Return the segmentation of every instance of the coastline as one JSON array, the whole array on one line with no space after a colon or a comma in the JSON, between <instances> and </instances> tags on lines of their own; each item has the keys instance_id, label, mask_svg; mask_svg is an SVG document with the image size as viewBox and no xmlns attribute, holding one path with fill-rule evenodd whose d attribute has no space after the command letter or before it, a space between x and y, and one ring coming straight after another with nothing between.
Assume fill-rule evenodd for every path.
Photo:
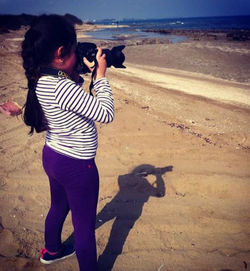
<instances>
[{"instance_id":1,"label":"coastline","mask_svg":"<svg viewBox=\"0 0 250 271\"><path fill-rule=\"evenodd\" d=\"M249 41L229 41L224 39L202 38L195 41L191 36L186 41L175 44L170 43L166 38L110 41L96 40L83 36L82 31L92 31L97 26L85 25L76 30L81 41L91 41L101 46L110 48L119 44L125 43L126 69L108 68L107 73L115 98L116 115L114 123L107 125L97 124L99 135L99 148L96 160L101 177L98 213L105 207L111 212L115 209L119 210L120 217L116 221L119 226L117 232L110 236L114 220L109 221L98 228L96 232L98 255L102 254L108 243L113 250L108 250L103 263L107 266L111 264L113 255L116 255L113 270L138 271L160 270L165 271L212 271L227 270L242 271L246 263L250 264L249 246L250 218L248 214L250 182L249 178L250 144L249 72L250 46ZM49 207L49 191L48 182L41 166L41 152L44 141L44 135L39 133L29 138L27 129L20 118L12 118L0 114L1 136L0 223L0 270L31 271L46 271L77 270L77 263L74 257L51 266L44 266L38 262L39 249L43 246L43 227L45 217ZM20 44L26 28L0 35L1 57L0 78L0 104L10 99L24 105L27 89L20 54ZM145 173L150 167L145 164L162 170L160 175L149 170L139 181L139 185L130 185L129 181L134 178L133 169L143 165ZM151 192L150 185L154 186L157 178L165 182L165 197L159 197ZM72 231L70 215L66 221L63 233L64 240ZM123 199L118 197L123 179L125 192ZM84 90L88 88L90 76L86 74ZM163 171L163 168L173 166L172 171ZM141 212L137 220L133 220L136 212ZM121 237L128 231L125 242ZM135 221L133 227L129 228L131 221Z\"/></svg>"},{"instance_id":2,"label":"coastline","mask_svg":"<svg viewBox=\"0 0 250 271\"><path fill-rule=\"evenodd\" d=\"M214 40L235 41L249 41L250 39L250 30L242 29L232 29L224 30L216 29L218 30L213 29L207 30L196 30L186 29L188 30L182 29L146 29L145 32L160 33L164 35L171 34L183 36L185 36L194 40Z\"/></svg>"},{"instance_id":3,"label":"coastline","mask_svg":"<svg viewBox=\"0 0 250 271\"><path fill-rule=\"evenodd\" d=\"M104 29L117 28L126 27L126 25L122 25L116 26L117 25L112 25L88 24L83 24L81 25L76 25L75 30L76 28L77 37L78 41L80 39L87 38L91 38L91 36L87 33L90 32Z\"/></svg>"}]
</instances>

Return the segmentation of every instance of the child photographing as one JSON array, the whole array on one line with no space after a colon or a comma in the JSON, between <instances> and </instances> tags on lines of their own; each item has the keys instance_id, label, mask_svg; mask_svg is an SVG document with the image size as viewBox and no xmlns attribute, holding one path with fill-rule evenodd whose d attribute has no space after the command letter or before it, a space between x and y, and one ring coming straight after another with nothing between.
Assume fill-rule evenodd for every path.
<instances>
[{"instance_id":1,"label":"child photographing","mask_svg":"<svg viewBox=\"0 0 250 271\"><path fill-rule=\"evenodd\" d=\"M23 65L28 83L28 91L24 114L24 122L31 127L30 133L46 131L46 137L43 152L43 167L49 179L51 199L51 206L45 221L45 248L40 251L41 255L40 261L46 265L73 255L75 251L81 271L97 271L97 263L95 233L96 211L99 187L99 179L98 172L95 162L95 158L97 147L97 132L94 121L105 123L112 122L114 115L114 108L112 92L108 81L105 77L106 67L105 56L99 47L96 57L97 67L94 84L96 95L92 96L84 92L79 83L80 76L75 72L76 57L75 52L77 41L74 27L60 15L42 15L37 18L26 33L22 46ZM75 241L75 247L68 247L62 244L61 237L62 227L69 210L71 210ZM91 64L84 58L84 63L91 69Z\"/></svg>"}]
</instances>

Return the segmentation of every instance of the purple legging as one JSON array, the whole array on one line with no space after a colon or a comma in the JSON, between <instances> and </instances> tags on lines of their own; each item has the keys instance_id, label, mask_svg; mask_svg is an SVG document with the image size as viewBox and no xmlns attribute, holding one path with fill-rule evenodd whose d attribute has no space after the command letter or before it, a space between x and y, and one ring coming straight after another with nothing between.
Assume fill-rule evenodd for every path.
<instances>
[{"instance_id":1,"label":"purple legging","mask_svg":"<svg viewBox=\"0 0 250 271\"><path fill-rule=\"evenodd\" d=\"M51 195L51 206L45 221L45 246L47 250L53 252L58 251L61 247L61 235L63 224L70 209L71 210L74 229L75 248L80 270L81 271L97 271L97 259L95 233L96 211L99 187L99 180L98 171L96 167L94 159L86 160L72 158L58 153L45 145L43 151L43 164L45 171L49 178Z\"/></svg>"}]
</instances>

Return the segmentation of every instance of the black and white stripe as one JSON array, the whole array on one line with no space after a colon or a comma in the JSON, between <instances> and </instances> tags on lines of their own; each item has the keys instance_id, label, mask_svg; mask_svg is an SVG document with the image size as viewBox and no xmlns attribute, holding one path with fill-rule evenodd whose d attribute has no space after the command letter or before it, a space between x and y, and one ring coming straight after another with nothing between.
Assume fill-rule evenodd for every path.
<instances>
[{"instance_id":1,"label":"black and white stripe","mask_svg":"<svg viewBox=\"0 0 250 271\"><path fill-rule=\"evenodd\" d=\"M53 149L68 156L80 159L90 159L95 157L97 148L97 131L94 121L105 123L108 123L112 121L114 116L114 105L112 92L108 81L106 78L102 78L94 82L94 88L96 92L96 97L92 96L87 93L78 85L69 79L63 78L58 78L51 76L42 76L37 83L36 92L39 102L41 105L48 123L49 129L46 135L46 144Z\"/></svg>"}]
</instances>

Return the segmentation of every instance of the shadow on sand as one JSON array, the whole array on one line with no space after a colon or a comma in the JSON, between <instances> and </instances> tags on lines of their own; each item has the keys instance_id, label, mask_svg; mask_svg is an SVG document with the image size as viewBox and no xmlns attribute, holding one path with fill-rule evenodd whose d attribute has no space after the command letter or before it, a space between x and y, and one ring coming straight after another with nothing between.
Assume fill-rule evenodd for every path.
<instances>
[{"instance_id":1,"label":"shadow on sand","mask_svg":"<svg viewBox=\"0 0 250 271\"><path fill-rule=\"evenodd\" d=\"M104 207L97 215L96 229L100 227L109 220L115 219L111 230L109 240L102 254L98 260L99 270L106 271L112 270L112 269L117 257L122 253L123 247L131 229L132 229L135 223L142 213L144 203L146 203L150 197L165 197L165 184L162 175L173 170L173 166L168 166L161 168L157 168L151 165L145 164L137 167L130 173L118 176L119 191L115 197L108 203ZM148 175L153 175L155 179L152 185L147 178Z\"/></svg>"}]
</instances>

